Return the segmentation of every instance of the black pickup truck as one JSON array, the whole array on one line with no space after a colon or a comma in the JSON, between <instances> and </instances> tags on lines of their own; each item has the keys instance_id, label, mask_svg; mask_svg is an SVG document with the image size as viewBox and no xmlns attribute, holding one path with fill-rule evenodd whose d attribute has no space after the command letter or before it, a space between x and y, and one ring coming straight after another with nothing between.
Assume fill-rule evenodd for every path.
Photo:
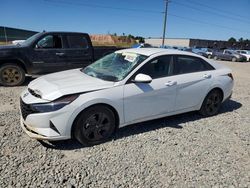
<instances>
[{"instance_id":1,"label":"black pickup truck","mask_svg":"<svg viewBox=\"0 0 250 188\"><path fill-rule=\"evenodd\" d=\"M84 67L90 64L94 61L100 58L105 55L117 50L119 48L111 47L100 47L94 48L90 39L89 35L85 33L65 32L42 32L36 34L20 44L14 45L0 46L0 84L7 86L14 86L21 85L25 80L25 75L39 75L48 73L77 68Z\"/></svg>"}]
</instances>

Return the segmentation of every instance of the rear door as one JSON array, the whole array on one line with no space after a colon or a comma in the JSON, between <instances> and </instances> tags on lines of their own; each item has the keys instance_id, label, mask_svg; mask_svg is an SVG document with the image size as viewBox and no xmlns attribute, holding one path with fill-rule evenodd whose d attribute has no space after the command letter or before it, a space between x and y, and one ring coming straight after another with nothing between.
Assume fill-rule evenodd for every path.
<instances>
[{"instance_id":1,"label":"rear door","mask_svg":"<svg viewBox=\"0 0 250 188\"><path fill-rule=\"evenodd\" d=\"M177 88L176 101L175 109L176 111L185 109L197 106L204 98L208 92L213 78L212 73L214 69L211 65L204 60L198 57L183 55L175 55L174 60L173 75L176 75Z\"/></svg>"},{"instance_id":2,"label":"rear door","mask_svg":"<svg viewBox=\"0 0 250 188\"><path fill-rule=\"evenodd\" d=\"M231 61L234 56L233 56L232 52L228 51L225 51L224 58L225 56L225 60Z\"/></svg>"},{"instance_id":3,"label":"rear door","mask_svg":"<svg viewBox=\"0 0 250 188\"><path fill-rule=\"evenodd\" d=\"M91 44L91 42L88 36L87 35L79 34L67 34L65 37L65 38L67 42L67 48L65 51L68 61L68 65L67 65L69 69L80 68L85 67L93 62L93 48Z\"/></svg>"}]
</instances>

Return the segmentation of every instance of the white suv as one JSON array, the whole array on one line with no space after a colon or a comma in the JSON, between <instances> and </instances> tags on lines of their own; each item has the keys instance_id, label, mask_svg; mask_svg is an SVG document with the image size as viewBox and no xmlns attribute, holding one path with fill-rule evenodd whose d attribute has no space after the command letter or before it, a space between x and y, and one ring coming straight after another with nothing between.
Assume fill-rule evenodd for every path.
<instances>
[{"instance_id":1,"label":"white suv","mask_svg":"<svg viewBox=\"0 0 250 188\"><path fill-rule=\"evenodd\" d=\"M247 58L247 61L250 61L250 51L248 50L236 50L237 53L239 53Z\"/></svg>"}]
</instances>

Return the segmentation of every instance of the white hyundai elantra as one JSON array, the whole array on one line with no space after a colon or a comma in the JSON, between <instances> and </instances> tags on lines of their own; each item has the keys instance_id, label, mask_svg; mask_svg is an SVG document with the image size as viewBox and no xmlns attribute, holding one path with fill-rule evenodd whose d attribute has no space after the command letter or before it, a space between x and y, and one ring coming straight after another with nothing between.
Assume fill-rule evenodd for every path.
<instances>
[{"instance_id":1,"label":"white hyundai elantra","mask_svg":"<svg viewBox=\"0 0 250 188\"><path fill-rule=\"evenodd\" d=\"M222 103L231 96L233 85L233 77L230 69L200 56L192 53L180 51L155 48L141 48L137 49L129 49L117 51L106 56L85 68L65 71L43 76L31 82L21 95L21 125L24 131L32 138L48 140L58 140L75 138L81 143L85 145L92 145L100 143L108 139L114 133L115 129L131 124L144 121L191 111L198 111L205 116L211 116L217 114Z\"/></svg>"}]
</instances>

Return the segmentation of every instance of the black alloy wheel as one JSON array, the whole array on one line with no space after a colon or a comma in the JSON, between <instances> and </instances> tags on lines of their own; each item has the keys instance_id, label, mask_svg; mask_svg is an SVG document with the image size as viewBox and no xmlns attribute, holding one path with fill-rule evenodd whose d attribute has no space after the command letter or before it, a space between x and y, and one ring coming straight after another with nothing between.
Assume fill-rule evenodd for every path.
<instances>
[{"instance_id":1,"label":"black alloy wheel","mask_svg":"<svg viewBox=\"0 0 250 188\"><path fill-rule=\"evenodd\" d=\"M74 137L81 143L86 146L89 146L101 143L107 140L113 133L115 129L115 118L114 114L111 109L105 106L93 106L82 112L77 120L76 119L74 130Z\"/></svg>"},{"instance_id":2,"label":"black alloy wheel","mask_svg":"<svg viewBox=\"0 0 250 188\"><path fill-rule=\"evenodd\" d=\"M17 86L23 84L23 83L25 80L25 74L24 70L20 66L13 64L4 64L4 65L0 67L0 83L5 86Z\"/></svg>"},{"instance_id":3,"label":"black alloy wheel","mask_svg":"<svg viewBox=\"0 0 250 188\"><path fill-rule=\"evenodd\" d=\"M223 99L221 98L223 97L221 91L217 90L212 90L206 97L203 102L202 106L199 112L203 115L206 116L212 116L218 113L219 110Z\"/></svg>"}]
</instances>

